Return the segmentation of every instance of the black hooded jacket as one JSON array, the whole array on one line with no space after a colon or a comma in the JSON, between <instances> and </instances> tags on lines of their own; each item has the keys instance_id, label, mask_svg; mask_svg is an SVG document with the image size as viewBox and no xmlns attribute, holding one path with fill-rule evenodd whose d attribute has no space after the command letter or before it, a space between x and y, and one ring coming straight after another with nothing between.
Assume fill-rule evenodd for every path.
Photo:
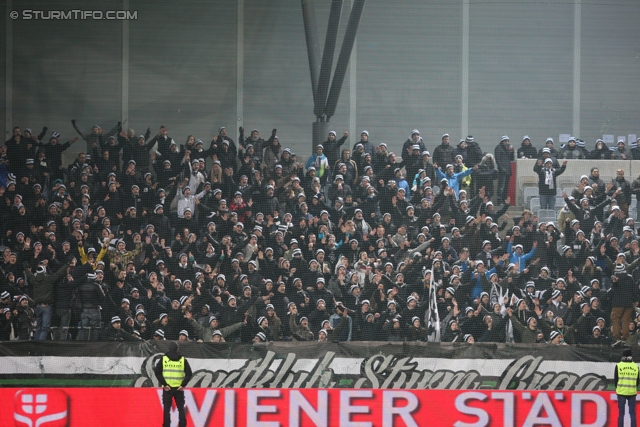
<instances>
[{"instance_id":1,"label":"black hooded jacket","mask_svg":"<svg viewBox=\"0 0 640 427\"><path fill-rule=\"evenodd\" d=\"M173 361L177 361L184 357L179 351L179 347L177 342L173 341L169 343L169 351L165 354L169 359ZM163 387L168 385L162 374L163 369L162 360L163 359L159 359L154 369L154 372L158 381ZM181 386L184 387L186 386L192 377L192 370L189 364L187 359L185 357L184 364L184 370L185 376L182 382Z\"/></svg>"}]
</instances>

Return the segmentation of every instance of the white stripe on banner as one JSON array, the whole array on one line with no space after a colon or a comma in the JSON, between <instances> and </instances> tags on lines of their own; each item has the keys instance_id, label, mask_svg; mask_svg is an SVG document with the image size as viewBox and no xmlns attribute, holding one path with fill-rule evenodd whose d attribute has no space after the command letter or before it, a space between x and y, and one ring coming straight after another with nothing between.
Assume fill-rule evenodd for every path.
<instances>
[{"instance_id":1,"label":"white stripe on banner","mask_svg":"<svg viewBox=\"0 0 640 427\"><path fill-rule=\"evenodd\" d=\"M1 357L0 375L31 374L69 375L78 374L107 375L133 375L141 373L141 366L147 358L133 357L59 357L54 356L32 357ZM481 376L499 377L514 359L449 359L413 358L410 362L417 364L416 369L420 371L425 370L477 371ZM579 376L590 374L602 375L609 379L613 378L615 363L556 361L542 361L537 371L541 373L566 371ZM241 369L246 363L246 359L203 359L189 358L189 362L193 370L228 371ZM337 375L360 375L363 358L334 358L329 366ZM304 371L311 372L319 360L316 359L298 359L292 368L293 372ZM275 360L269 367L274 371L283 361Z\"/></svg>"},{"instance_id":2,"label":"white stripe on banner","mask_svg":"<svg viewBox=\"0 0 640 427\"><path fill-rule=\"evenodd\" d=\"M1 357L0 375L21 374L65 374L69 375L78 374L109 375L131 375L140 373L142 364L146 358L138 357L70 357L45 356L43 357L29 356L24 356L22 357Z\"/></svg>"}]
</instances>

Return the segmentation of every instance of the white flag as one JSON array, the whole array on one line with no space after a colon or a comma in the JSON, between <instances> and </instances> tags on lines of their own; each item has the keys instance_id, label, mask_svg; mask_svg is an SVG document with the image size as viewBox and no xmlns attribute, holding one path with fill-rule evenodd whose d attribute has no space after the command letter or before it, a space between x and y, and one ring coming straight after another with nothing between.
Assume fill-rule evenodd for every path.
<instances>
[{"instance_id":1,"label":"white flag","mask_svg":"<svg viewBox=\"0 0 640 427\"><path fill-rule=\"evenodd\" d=\"M440 324L440 320L437 305L437 291L438 285L434 281L433 273L430 272L429 305L426 315L427 327L429 331L433 331L428 336L428 342L440 342L441 338Z\"/></svg>"}]
</instances>

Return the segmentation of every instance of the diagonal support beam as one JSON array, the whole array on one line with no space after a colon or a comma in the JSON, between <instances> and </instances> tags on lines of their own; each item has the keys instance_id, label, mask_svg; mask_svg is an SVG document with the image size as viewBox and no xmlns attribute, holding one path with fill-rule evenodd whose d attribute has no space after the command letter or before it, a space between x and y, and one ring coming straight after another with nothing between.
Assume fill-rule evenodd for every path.
<instances>
[{"instance_id":1,"label":"diagonal support beam","mask_svg":"<svg viewBox=\"0 0 640 427\"><path fill-rule=\"evenodd\" d=\"M314 113L319 119L324 116L325 105L331 79L331 73L333 65L333 61L343 3L343 0L332 0L327 30L324 47L320 72L316 94L315 98Z\"/></svg>"},{"instance_id":2,"label":"diagonal support beam","mask_svg":"<svg viewBox=\"0 0 640 427\"><path fill-rule=\"evenodd\" d=\"M312 92L314 99L314 106L316 102L316 96L321 63L319 41L315 16L315 9L313 5L313 0L301 0L303 19L307 48L312 88Z\"/></svg>"},{"instance_id":3,"label":"diagonal support beam","mask_svg":"<svg viewBox=\"0 0 640 427\"><path fill-rule=\"evenodd\" d=\"M334 115L342 86L346 73L350 57L355 41L360 20L365 4L365 0L354 0L349 20L339 56L324 112L328 121Z\"/></svg>"}]
</instances>

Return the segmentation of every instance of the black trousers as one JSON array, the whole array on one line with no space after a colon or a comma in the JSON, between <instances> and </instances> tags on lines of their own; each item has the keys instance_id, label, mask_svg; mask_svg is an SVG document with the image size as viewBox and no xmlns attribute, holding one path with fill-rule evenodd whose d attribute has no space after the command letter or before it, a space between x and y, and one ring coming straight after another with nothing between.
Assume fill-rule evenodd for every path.
<instances>
[{"instance_id":1,"label":"black trousers","mask_svg":"<svg viewBox=\"0 0 640 427\"><path fill-rule=\"evenodd\" d=\"M180 391L176 388L171 388L170 391L163 390L163 404L164 412L163 427L171 427L171 422L170 415L171 411L172 401L175 400L176 406L178 410L179 416L179 427L186 427L187 425L186 420L184 391Z\"/></svg>"},{"instance_id":2,"label":"black trousers","mask_svg":"<svg viewBox=\"0 0 640 427\"><path fill-rule=\"evenodd\" d=\"M636 395L628 396L617 395L618 403L619 414L618 419L618 427L624 427L624 421L626 406L629 408L630 422L631 427L636 427L636 412L635 408L636 404Z\"/></svg>"},{"instance_id":3,"label":"black trousers","mask_svg":"<svg viewBox=\"0 0 640 427\"><path fill-rule=\"evenodd\" d=\"M498 182L497 203L500 204L504 203L508 195L509 186L511 174L500 173L499 176Z\"/></svg>"}]
</instances>

